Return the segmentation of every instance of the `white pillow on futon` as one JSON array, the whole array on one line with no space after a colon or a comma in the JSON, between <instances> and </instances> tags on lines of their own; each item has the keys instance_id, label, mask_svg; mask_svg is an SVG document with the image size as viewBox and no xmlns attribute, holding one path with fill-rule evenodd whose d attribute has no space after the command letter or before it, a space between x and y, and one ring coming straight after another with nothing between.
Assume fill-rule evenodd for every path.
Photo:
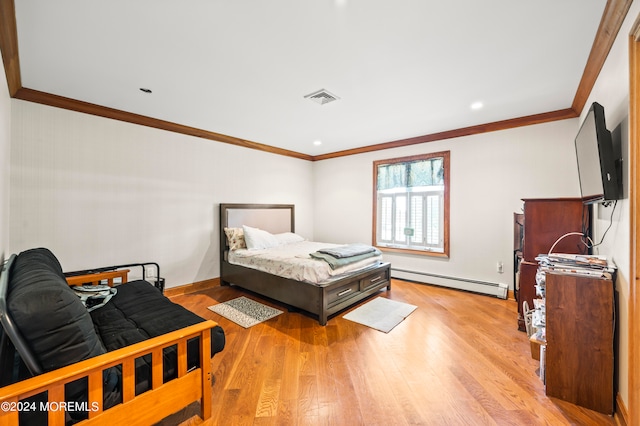
<instances>
[{"instance_id":1,"label":"white pillow on futon","mask_svg":"<svg viewBox=\"0 0 640 426\"><path fill-rule=\"evenodd\" d=\"M245 225L243 225L244 237L246 245L249 250L256 249L264 249L278 246L280 243L276 237L272 234L266 231L257 228L253 228Z\"/></svg>"}]
</instances>

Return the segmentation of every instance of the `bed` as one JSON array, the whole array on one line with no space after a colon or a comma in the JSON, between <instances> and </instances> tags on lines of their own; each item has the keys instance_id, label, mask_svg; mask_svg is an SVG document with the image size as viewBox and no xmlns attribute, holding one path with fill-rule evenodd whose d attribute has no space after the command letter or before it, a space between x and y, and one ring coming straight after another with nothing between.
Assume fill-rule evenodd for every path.
<instances>
[{"instance_id":1,"label":"bed","mask_svg":"<svg viewBox=\"0 0 640 426\"><path fill-rule=\"evenodd\" d=\"M238 264L238 254L242 255L242 250L231 250L225 229L236 229L247 226L266 231L271 234L295 236L295 206L288 204L220 204L220 261L221 285L234 285L245 289L316 316L321 325L326 325L329 317L373 295L384 288L391 289L390 272L390 264L382 261L380 257L375 257L373 262L361 262L343 269L337 266L335 270L319 272L310 270L312 262L324 263L320 260L310 260L308 256L296 255L308 272L279 273L289 268L282 265L276 266L277 274L256 268L252 259L247 265ZM321 243L308 242L312 248ZM268 250L258 250L258 254L264 254ZM293 247L298 244L297 240L292 243ZM330 248L336 244L325 244ZM277 261L270 259L270 264ZM301 248L305 244L300 242Z\"/></svg>"}]
</instances>

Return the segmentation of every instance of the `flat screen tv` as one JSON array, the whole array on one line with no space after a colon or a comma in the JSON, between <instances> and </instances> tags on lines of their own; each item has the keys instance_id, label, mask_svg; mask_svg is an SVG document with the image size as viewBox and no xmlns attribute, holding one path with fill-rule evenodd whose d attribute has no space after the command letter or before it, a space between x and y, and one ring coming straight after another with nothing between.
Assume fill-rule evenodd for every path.
<instances>
[{"instance_id":1,"label":"flat screen tv","mask_svg":"<svg viewBox=\"0 0 640 426\"><path fill-rule=\"evenodd\" d=\"M613 201L621 198L621 158L614 148L611 133L606 126L604 109L599 103L593 102L575 139L575 145L581 194L584 203L593 203Z\"/></svg>"}]
</instances>

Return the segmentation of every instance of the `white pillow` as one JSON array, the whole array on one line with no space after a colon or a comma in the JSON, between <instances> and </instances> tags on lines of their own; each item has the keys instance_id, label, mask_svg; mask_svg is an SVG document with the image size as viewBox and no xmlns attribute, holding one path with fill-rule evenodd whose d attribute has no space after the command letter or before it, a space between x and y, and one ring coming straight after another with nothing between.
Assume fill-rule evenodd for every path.
<instances>
[{"instance_id":1,"label":"white pillow","mask_svg":"<svg viewBox=\"0 0 640 426\"><path fill-rule=\"evenodd\" d=\"M306 240L301 236L291 232L284 232L286 233L275 234L274 237L279 241L280 245L284 245L303 241Z\"/></svg>"},{"instance_id":2,"label":"white pillow","mask_svg":"<svg viewBox=\"0 0 640 426\"><path fill-rule=\"evenodd\" d=\"M255 249L263 249L273 247L280 245L278 239L272 234L266 231L257 228L253 228L248 226L243 225L244 236L247 248L250 250Z\"/></svg>"}]
</instances>

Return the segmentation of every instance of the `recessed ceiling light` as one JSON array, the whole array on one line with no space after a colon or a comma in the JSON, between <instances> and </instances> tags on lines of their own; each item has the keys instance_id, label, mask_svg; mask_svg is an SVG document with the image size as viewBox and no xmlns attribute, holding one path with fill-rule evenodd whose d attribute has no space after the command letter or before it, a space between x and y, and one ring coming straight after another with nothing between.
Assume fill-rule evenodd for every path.
<instances>
[{"instance_id":1,"label":"recessed ceiling light","mask_svg":"<svg viewBox=\"0 0 640 426\"><path fill-rule=\"evenodd\" d=\"M483 108L483 103L479 101L477 102L472 103L470 107L474 110L478 110Z\"/></svg>"},{"instance_id":2,"label":"recessed ceiling light","mask_svg":"<svg viewBox=\"0 0 640 426\"><path fill-rule=\"evenodd\" d=\"M148 94L152 93L152 90L147 88L140 88L139 90L145 93L149 93Z\"/></svg>"},{"instance_id":3,"label":"recessed ceiling light","mask_svg":"<svg viewBox=\"0 0 640 426\"><path fill-rule=\"evenodd\" d=\"M320 140L316 140L312 143L316 146L318 146L322 145L322 141Z\"/></svg>"}]
</instances>

